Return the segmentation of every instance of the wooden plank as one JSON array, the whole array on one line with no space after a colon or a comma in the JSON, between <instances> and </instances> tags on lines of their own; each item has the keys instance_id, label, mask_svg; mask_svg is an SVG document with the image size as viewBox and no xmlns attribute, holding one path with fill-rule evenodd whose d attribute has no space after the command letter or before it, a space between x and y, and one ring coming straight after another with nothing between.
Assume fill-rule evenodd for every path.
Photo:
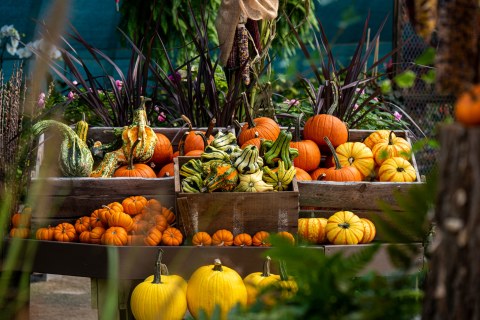
<instances>
[{"instance_id":1,"label":"wooden plank","mask_svg":"<svg viewBox=\"0 0 480 320\"><path fill-rule=\"evenodd\" d=\"M424 266L424 249L422 243L412 243L410 244L381 244L378 251L373 258L361 273L362 274L373 271L382 275L388 275L397 272L398 268L393 265L388 254L388 248L392 246L409 246L417 250L418 254L414 257L412 269L407 272L414 274L422 270ZM340 253L346 256L357 253L361 250L372 245L370 244L361 244L357 245L325 245L325 255L329 256Z\"/></svg>"},{"instance_id":2,"label":"wooden plank","mask_svg":"<svg viewBox=\"0 0 480 320\"><path fill-rule=\"evenodd\" d=\"M273 192L224 192L202 193L182 193L181 188L179 169L182 165L195 157L179 157L174 160L175 170L175 187L177 194L177 205L181 223L181 228L187 236L191 236L198 231L205 231L211 234L220 229L227 229L236 234L244 232L251 234L264 230L270 232L287 231L296 234L298 225L298 200L299 194L296 178L292 183L291 191Z\"/></svg>"},{"instance_id":3,"label":"wooden plank","mask_svg":"<svg viewBox=\"0 0 480 320\"><path fill-rule=\"evenodd\" d=\"M78 243L64 243L53 241L41 241L29 239L22 239L25 246L36 246L34 256L22 256L15 268L21 271L25 264L21 262L26 260L32 263L32 272L46 273L108 279L108 259L107 250L108 246ZM220 258L224 265L235 269L242 276L261 270L264 254L270 248L262 247L204 247L186 246L174 247L160 246L164 251L164 262L169 268L170 273L178 274L187 279L200 266L213 263L215 258ZM119 279L143 279L152 274L159 247L151 246L127 246L123 247L115 247L119 257ZM324 248L319 246L312 246L311 249L324 253ZM8 244L11 239L6 239Z\"/></svg>"}]
</instances>

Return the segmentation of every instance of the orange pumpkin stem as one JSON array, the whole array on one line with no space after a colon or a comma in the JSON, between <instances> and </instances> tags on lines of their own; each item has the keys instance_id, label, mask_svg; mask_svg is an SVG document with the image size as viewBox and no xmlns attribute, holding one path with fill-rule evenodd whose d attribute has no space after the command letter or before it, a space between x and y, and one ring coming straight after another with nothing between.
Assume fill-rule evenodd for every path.
<instances>
[{"instance_id":1,"label":"orange pumpkin stem","mask_svg":"<svg viewBox=\"0 0 480 320\"><path fill-rule=\"evenodd\" d=\"M161 274L162 262L161 264L163 254L163 250L160 248L158 252L156 263L155 262L154 277L152 283L154 284L158 284L162 283L161 280Z\"/></svg>"},{"instance_id":2,"label":"orange pumpkin stem","mask_svg":"<svg viewBox=\"0 0 480 320\"><path fill-rule=\"evenodd\" d=\"M334 159L335 166L335 170L338 170L342 168L342 167L339 160L334 147L333 146L331 142L327 136L325 136L324 139L331 152Z\"/></svg>"}]
</instances>

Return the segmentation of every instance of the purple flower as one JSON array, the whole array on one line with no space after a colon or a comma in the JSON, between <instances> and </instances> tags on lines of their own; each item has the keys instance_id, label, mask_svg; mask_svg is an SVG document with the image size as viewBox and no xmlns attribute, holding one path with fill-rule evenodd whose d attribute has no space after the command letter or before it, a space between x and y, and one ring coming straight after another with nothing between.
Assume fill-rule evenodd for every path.
<instances>
[{"instance_id":1,"label":"purple flower","mask_svg":"<svg viewBox=\"0 0 480 320\"><path fill-rule=\"evenodd\" d=\"M117 80L116 79L115 84L118 90L121 90L123 86L123 82L121 80Z\"/></svg>"},{"instance_id":2,"label":"purple flower","mask_svg":"<svg viewBox=\"0 0 480 320\"><path fill-rule=\"evenodd\" d=\"M45 93L41 92L39 95L39 99L45 99L46 97Z\"/></svg>"},{"instance_id":3,"label":"purple flower","mask_svg":"<svg viewBox=\"0 0 480 320\"><path fill-rule=\"evenodd\" d=\"M292 100L286 99L283 103L287 104L289 107L294 106L298 106L300 103L300 101L296 99L290 99Z\"/></svg>"},{"instance_id":4,"label":"purple flower","mask_svg":"<svg viewBox=\"0 0 480 320\"><path fill-rule=\"evenodd\" d=\"M43 108L45 105L45 96L46 98L45 92L44 94L43 92L39 94L39 98L37 102L38 107L39 107Z\"/></svg>"},{"instance_id":5,"label":"purple flower","mask_svg":"<svg viewBox=\"0 0 480 320\"><path fill-rule=\"evenodd\" d=\"M398 113L400 112L395 111L393 115L396 120L399 121L402 119L402 114Z\"/></svg>"},{"instance_id":6,"label":"purple flower","mask_svg":"<svg viewBox=\"0 0 480 320\"><path fill-rule=\"evenodd\" d=\"M67 96L68 100L71 101L74 99L74 93L71 91L70 91Z\"/></svg>"},{"instance_id":7,"label":"purple flower","mask_svg":"<svg viewBox=\"0 0 480 320\"><path fill-rule=\"evenodd\" d=\"M78 84L79 83L75 80L71 83L73 83L73 85L77 86Z\"/></svg>"},{"instance_id":8,"label":"purple flower","mask_svg":"<svg viewBox=\"0 0 480 320\"><path fill-rule=\"evenodd\" d=\"M160 122L164 122L166 120L166 116L164 112L161 112L158 117L158 121Z\"/></svg>"},{"instance_id":9,"label":"purple flower","mask_svg":"<svg viewBox=\"0 0 480 320\"><path fill-rule=\"evenodd\" d=\"M161 111L160 110L158 106L156 104L154 107L154 111L157 112Z\"/></svg>"},{"instance_id":10,"label":"purple flower","mask_svg":"<svg viewBox=\"0 0 480 320\"><path fill-rule=\"evenodd\" d=\"M181 74L177 71L173 74L168 75L168 79L173 82L177 82L181 81Z\"/></svg>"}]
</instances>

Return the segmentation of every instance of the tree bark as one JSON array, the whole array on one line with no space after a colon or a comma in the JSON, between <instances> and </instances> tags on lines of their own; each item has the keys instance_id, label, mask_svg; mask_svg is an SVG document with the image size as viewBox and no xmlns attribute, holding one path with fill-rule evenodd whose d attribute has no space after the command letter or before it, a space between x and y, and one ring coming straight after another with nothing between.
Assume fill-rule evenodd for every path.
<instances>
[{"instance_id":1,"label":"tree bark","mask_svg":"<svg viewBox=\"0 0 480 320\"><path fill-rule=\"evenodd\" d=\"M480 319L480 194L480 127L466 128L459 124L441 126L439 133L439 137L441 148L439 159L439 176L434 221L436 226L434 239L430 249L431 258L427 278L422 319Z\"/></svg>"}]
</instances>

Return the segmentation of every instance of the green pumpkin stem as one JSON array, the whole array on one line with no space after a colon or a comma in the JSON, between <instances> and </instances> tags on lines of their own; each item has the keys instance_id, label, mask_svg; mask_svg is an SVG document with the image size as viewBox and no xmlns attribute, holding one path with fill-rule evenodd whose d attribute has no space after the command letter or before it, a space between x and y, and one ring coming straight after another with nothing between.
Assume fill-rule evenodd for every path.
<instances>
[{"instance_id":1,"label":"green pumpkin stem","mask_svg":"<svg viewBox=\"0 0 480 320\"><path fill-rule=\"evenodd\" d=\"M286 262L284 260L280 260L279 262L280 280L283 281L288 281L289 279L286 267Z\"/></svg>"},{"instance_id":2,"label":"green pumpkin stem","mask_svg":"<svg viewBox=\"0 0 480 320\"><path fill-rule=\"evenodd\" d=\"M271 259L268 255L265 259L263 266L263 270L262 277L269 277L271 275L270 270L270 265Z\"/></svg>"},{"instance_id":3,"label":"green pumpkin stem","mask_svg":"<svg viewBox=\"0 0 480 320\"><path fill-rule=\"evenodd\" d=\"M342 168L342 167L339 160L334 147L333 146L331 142L327 136L326 137L325 135L324 140L326 143L331 152L334 159L335 166L335 170L338 170Z\"/></svg>"},{"instance_id":4,"label":"green pumpkin stem","mask_svg":"<svg viewBox=\"0 0 480 320\"><path fill-rule=\"evenodd\" d=\"M220 258L219 260L218 258L214 260L214 265L213 270L216 271L223 271L222 264L220 260Z\"/></svg>"},{"instance_id":5,"label":"green pumpkin stem","mask_svg":"<svg viewBox=\"0 0 480 320\"><path fill-rule=\"evenodd\" d=\"M160 248L158 252L156 263L155 262L154 277L152 283L154 284L158 284L162 283L161 281L162 259L163 253L163 249Z\"/></svg>"}]
</instances>

